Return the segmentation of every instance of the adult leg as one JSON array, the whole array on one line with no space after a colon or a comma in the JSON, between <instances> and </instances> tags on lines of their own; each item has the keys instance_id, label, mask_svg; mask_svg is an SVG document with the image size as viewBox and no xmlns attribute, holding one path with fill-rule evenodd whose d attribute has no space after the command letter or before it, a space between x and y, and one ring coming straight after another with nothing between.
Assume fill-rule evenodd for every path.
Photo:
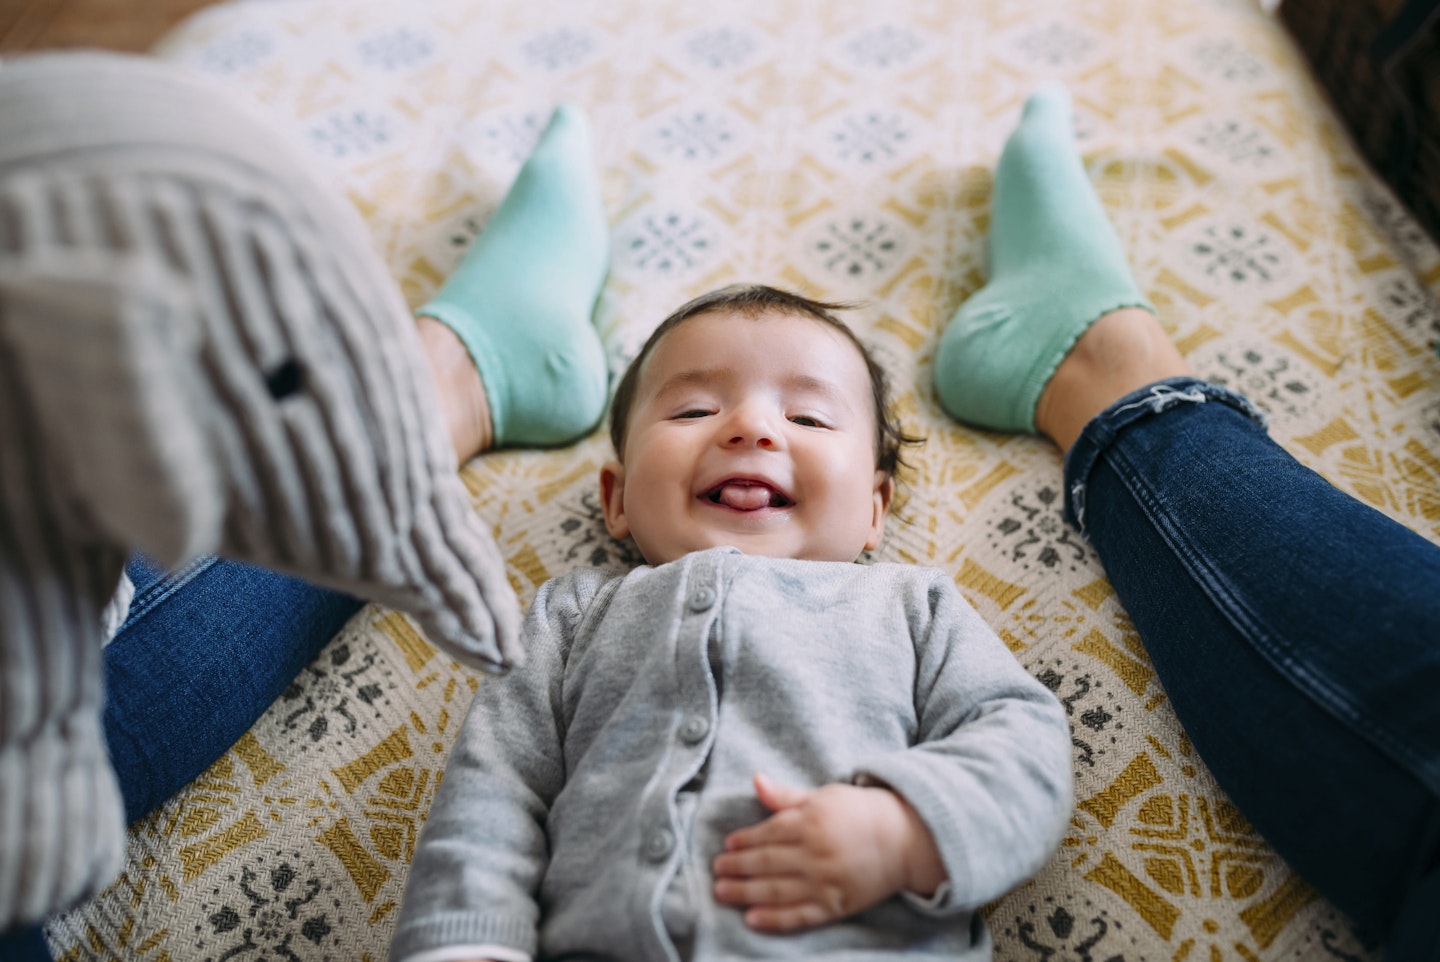
<instances>
[{"instance_id":1,"label":"adult leg","mask_svg":"<svg viewBox=\"0 0 1440 962\"><path fill-rule=\"evenodd\" d=\"M125 569L135 589L127 617L102 654L106 696L103 712L104 735L123 798L127 822L143 817L195 778L247 731L363 602L246 564L213 558L198 559L173 574L138 556ZM49 962L51 957L39 925L0 935L0 961Z\"/></svg>"},{"instance_id":2,"label":"adult leg","mask_svg":"<svg viewBox=\"0 0 1440 962\"><path fill-rule=\"evenodd\" d=\"M212 558L201 559L172 574L138 557L126 567L136 590L127 619L105 651L105 735L124 798L127 822L146 815L199 775L247 732L320 649L363 604L360 600L242 563Z\"/></svg>"},{"instance_id":3,"label":"adult leg","mask_svg":"<svg viewBox=\"0 0 1440 962\"><path fill-rule=\"evenodd\" d=\"M1440 548L1334 488L1272 441L1241 399L1199 381L1171 378L1119 399L1088 425L1066 458L1067 516L1088 534L1191 740L1231 799L1295 870L1352 917L1368 936L1389 942L1395 958L1426 958L1440 946L1440 929L1434 916L1440 867Z\"/></svg>"},{"instance_id":4,"label":"adult leg","mask_svg":"<svg viewBox=\"0 0 1440 962\"><path fill-rule=\"evenodd\" d=\"M41 926L31 926L0 934L0 962L53 962Z\"/></svg>"},{"instance_id":5,"label":"adult leg","mask_svg":"<svg viewBox=\"0 0 1440 962\"><path fill-rule=\"evenodd\" d=\"M959 312L942 339L935 374L942 402L956 418L1004 430L1039 430L1066 450L1067 515L1088 534L1142 638L1182 723L1219 782L1248 818L1292 866L1399 958L1430 958L1440 947L1433 910L1440 901L1440 642L1440 548L1330 486L1269 439L1243 399L1189 377L1192 372L1149 312L1133 308L1123 254L1073 150L1064 92L1051 88L1033 98L997 169L991 240L992 278Z\"/></svg>"}]
</instances>

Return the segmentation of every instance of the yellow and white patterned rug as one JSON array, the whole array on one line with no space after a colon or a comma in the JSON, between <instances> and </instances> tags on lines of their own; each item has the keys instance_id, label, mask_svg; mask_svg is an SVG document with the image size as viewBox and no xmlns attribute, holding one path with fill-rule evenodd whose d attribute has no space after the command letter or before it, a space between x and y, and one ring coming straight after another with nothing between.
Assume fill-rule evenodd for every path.
<instances>
[{"instance_id":1,"label":"yellow and white patterned rug","mask_svg":"<svg viewBox=\"0 0 1440 962\"><path fill-rule=\"evenodd\" d=\"M494 208L555 102L577 102L590 113L614 237L614 266L597 318L617 372L667 311L705 289L745 279L868 304L855 321L895 379L906 429L927 436L901 517L876 557L941 567L1070 711L1079 803L1063 847L1041 874L989 912L1000 960L1263 960L1368 958L1346 922L1269 851L1225 798L1192 750L1093 552L1061 519L1059 454L1044 441L967 430L942 416L929 381L933 351L944 321L980 282L993 162L1026 94L1046 80L1070 85L1086 164L1165 326L1202 375L1244 391L1268 412L1276 440L1343 489L1440 542L1439 255L1357 158L1280 26L1245 0L732 0L726 4L620 0L253 0L207 11L178 30L158 51L252 95L329 166L373 228L376 242L412 304L423 302ZM380 961L384 958L411 854L459 721L482 680L439 655L403 616L373 606L361 611L245 738L191 787L134 828L129 865L116 885L48 929L65 959ZM546 579L577 564L633 560L603 530L594 489L609 444L599 433L566 450L486 455L463 469L477 511L492 525L522 602Z\"/></svg>"}]
</instances>

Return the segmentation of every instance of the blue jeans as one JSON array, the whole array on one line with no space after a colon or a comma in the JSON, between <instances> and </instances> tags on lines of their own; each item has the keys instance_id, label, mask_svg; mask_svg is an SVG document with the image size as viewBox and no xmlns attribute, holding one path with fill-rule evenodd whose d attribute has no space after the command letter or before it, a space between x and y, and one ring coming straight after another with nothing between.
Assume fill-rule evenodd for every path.
<instances>
[{"instance_id":1,"label":"blue jeans","mask_svg":"<svg viewBox=\"0 0 1440 962\"><path fill-rule=\"evenodd\" d=\"M1386 945L1389 959L1440 959L1440 547L1339 491L1268 438L1260 417L1243 398L1204 382L1176 377L1119 400L1087 426L1065 460L1066 515L1092 542L1194 746L1238 808L1296 871L1355 921L1362 935Z\"/></svg>"},{"instance_id":2,"label":"blue jeans","mask_svg":"<svg viewBox=\"0 0 1440 962\"><path fill-rule=\"evenodd\" d=\"M211 558L201 559L171 574L138 557L126 567L136 590L126 620L105 650L105 735L130 822L152 811L223 755L255 722L363 603L359 600L248 565ZM39 927L0 935L0 962L49 962L51 957Z\"/></svg>"}]
</instances>

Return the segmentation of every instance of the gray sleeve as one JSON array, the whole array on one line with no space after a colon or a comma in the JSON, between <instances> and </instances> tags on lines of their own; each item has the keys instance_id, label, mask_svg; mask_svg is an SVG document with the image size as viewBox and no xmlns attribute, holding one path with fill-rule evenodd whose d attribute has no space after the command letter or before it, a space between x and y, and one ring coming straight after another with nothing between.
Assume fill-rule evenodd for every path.
<instances>
[{"instance_id":1,"label":"gray sleeve","mask_svg":"<svg viewBox=\"0 0 1440 962\"><path fill-rule=\"evenodd\" d=\"M18 471L0 493L15 513L52 509L61 518L45 538L145 553L169 567L206 553L225 555L410 612L433 642L473 668L502 672L524 656L515 642L521 617L500 551L469 503L409 308L358 213L299 146L253 105L193 71L141 57L79 51L26 57L0 70L0 353L0 436L40 484ZM22 574L39 549L25 545Z\"/></svg>"},{"instance_id":2,"label":"gray sleeve","mask_svg":"<svg viewBox=\"0 0 1440 962\"><path fill-rule=\"evenodd\" d=\"M966 911L980 907L1036 873L1050 857L1060 841L1073 804L1070 736L1064 710L1050 691L1032 677L942 573L930 584L924 613L912 613L917 662L915 701L919 726L915 747L865 760L856 773L857 782L877 781L894 789L915 808L932 833L949 876L949 890L934 908L939 911Z\"/></svg>"},{"instance_id":3,"label":"gray sleeve","mask_svg":"<svg viewBox=\"0 0 1440 962\"><path fill-rule=\"evenodd\" d=\"M564 784L562 694L565 659L587 605L603 582L598 573L583 571L552 580L540 588L521 630L528 654L525 664L504 675L483 680L459 733L412 862L390 956L400 960L421 951L456 944L501 944L534 955L540 915L535 896L549 857L546 824L549 807Z\"/></svg>"}]
</instances>

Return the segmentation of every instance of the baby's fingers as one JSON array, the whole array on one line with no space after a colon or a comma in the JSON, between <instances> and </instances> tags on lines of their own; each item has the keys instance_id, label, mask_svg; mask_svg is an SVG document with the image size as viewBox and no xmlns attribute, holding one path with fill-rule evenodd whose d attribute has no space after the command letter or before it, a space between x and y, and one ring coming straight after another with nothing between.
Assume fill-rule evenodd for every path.
<instances>
[{"instance_id":1,"label":"baby's fingers","mask_svg":"<svg viewBox=\"0 0 1440 962\"><path fill-rule=\"evenodd\" d=\"M785 846L763 846L728 851L716 856L712 862L712 871L717 878L755 878L803 875L806 865L803 852L797 848Z\"/></svg>"},{"instance_id":2,"label":"baby's fingers","mask_svg":"<svg viewBox=\"0 0 1440 962\"><path fill-rule=\"evenodd\" d=\"M810 886L806 880L796 877L782 877L756 878L722 878L717 880L714 886L714 897L718 903L734 906L787 907L800 903L810 897Z\"/></svg>"},{"instance_id":3,"label":"baby's fingers","mask_svg":"<svg viewBox=\"0 0 1440 962\"><path fill-rule=\"evenodd\" d=\"M811 880L796 876L753 878L720 878L714 885L714 898L721 904L739 907L748 906L744 914L745 924L758 931L787 932L810 928L827 923L843 915L840 892L817 888Z\"/></svg>"},{"instance_id":4,"label":"baby's fingers","mask_svg":"<svg viewBox=\"0 0 1440 962\"><path fill-rule=\"evenodd\" d=\"M789 932L812 928L828 923L836 917L818 902L805 902L791 905L752 907L745 912L744 921L753 930L770 932Z\"/></svg>"},{"instance_id":5,"label":"baby's fingers","mask_svg":"<svg viewBox=\"0 0 1440 962\"><path fill-rule=\"evenodd\" d=\"M765 845L784 845L795 844L801 841L803 822L798 813L787 811L769 817L758 823L732 832L724 838L726 851L733 851Z\"/></svg>"}]
</instances>

